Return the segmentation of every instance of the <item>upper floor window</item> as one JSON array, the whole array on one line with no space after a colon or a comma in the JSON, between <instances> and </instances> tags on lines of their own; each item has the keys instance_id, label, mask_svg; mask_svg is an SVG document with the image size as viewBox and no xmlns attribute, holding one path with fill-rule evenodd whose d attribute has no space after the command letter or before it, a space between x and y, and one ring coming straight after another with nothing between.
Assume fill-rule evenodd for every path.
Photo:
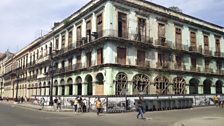
<instances>
[{"instance_id":1,"label":"upper floor window","mask_svg":"<svg viewBox=\"0 0 224 126\"><path fill-rule=\"evenodd\" d=\"M119 12L118 15L118 37L122 37L127 38L127 34L128 36L127 32L128 34L127 30L128 32L127 27L127 15L123 13Z\"/></svg>"},{"instance_id":2,"label":"upper floor window","mask_svg":"<svg viewBox=\"0 0 224 126\"><path fill-rule=\"evenodd\" d=\"M101 48L97 50L97 65L103 64L103 49Z\"/></svg>"},{"instance_id":3,"label":"upper floor window","mask_svg":"<svg viewBox=\"0 0 224 126\"><path fill-rule=\"evenodd\" d=\"M137 53L137 65L142 66L146 65L145 64L145 51L138 50Z\"/></svg>"},{"instance_id":4,"label":"upper floor window","mask_svg":"<svg viewBox=\"0 0 224 126\"><path fill-rule=\"evenodd\" d=\"M77 69L81 68L81 55L80 55L76 57L76 61L77 59L76 64L76 68L79 68Z\"/></svg>"},{"instance_id":5,"label":"upper floor window","mask_svg":"<svg viewBox=\"0 0 224 126\"><path fill-rule=\"evenodd\" d=\"M58 50L59 48L59 40L60 39L56 38L55 43L55 49Z\"/></svg>"},{"instance_id":6,"label":"upper floor window","mask_svg":"<svg viewBox=\"0 0 224 126\"><path fill-rule=\"evenodd\" d=\"M99 14L97 17L97 31L98 37L102 37L103 35L103 19L102 14Z\"/></svg>"},{"instance_id":7,"label":"upper floor window","mask_svg":"<svg viewBox=\"0 0 224 126\"><path fill-rule=\"evenodd\" d=\"M86 53L86 64L87 62L86 66L89 67L92 65L91 60L91 52L87 52L89 53Z\"/></svg>"},{"instance_id":8,"label":"upper floor window","mask_svg":"<svg viewBox=\"0 0 224 126\"><path fill-rule=\"evenodd\" d=\"M89 20L88 22L87 20L86 27L86 32L87 42L90 42L91 40L91 20Z\"/></svg>"},{"instance_id":9,"label":"upper floor window","mask_svg":"<svg viewBox=\"0 0 224 126\"><path fill-rule=\"evenodd\" d=\"M137 38L138 36L137 40L140 41L145 41L146 39L146 19L140 18L138 18L138 29L137 30L138 33L137 36L138 34Z\"/></svg>"},{"instance_id":10,"label":"upper floor window","mask_svg":"<svg viewBox=\"0 0 224 126\"><path fill-rule=\"evenodd\" d=\"M176 27L175 30L175 38L176 46L178 49L182 49L182 29L178 27Z\"/></svg>"},{"instance_id":11,"label":"upper floor window","mask_svg":"<svg viewBox=\"0 0 224 126\"><path fill-rule=\"evenodd\" d=\"M68 46L71 47L73 38L73 31L71 29L68 33Z\"/></svg>"},{"instance_id":12,"label":"upper floor window","mask_svg":"<svg viewBox=\"0 0 224 126\"><path fill-rule=\"evenodd\" d=\"M159 23L158 26L158 43L156 44L161 45L163 45L164 46L166 41L165 34L165 24L161 23Z\"/></svg>"},{"instance_id":13,"label":"upper floor window","mask_svg":"<svg viewBox=\"0 0 224 126\"><path fill-rule=\"evenodd\" d=\"M126 48L124 48L118 47L117 50L117 63L119 64L126 65Z\"/></svg>"},{"instance_id":14,"label":"upper floor window","mask_svg":"<svg viewBox=\"0 0 224 126\"><path fill-rule=\"evenodd\" d=\"M190 40L191 46L196 47L196 33L192 31L190 33Z\"/></svg>"},{"instance_id":15,"label":"upper floor window","mask_svg":"<svg viewBox=\"0 0 224 126\"><path fill-rule=\"evenodd\" d=\"M78 27L77 28L77 46L76 44L77 47L81 46L81 26L80 26Z\"/></svg>"},{"instance_id":16,"label":"upper floor window","mask_svg":"<svg viewBox=\"0 0 224 126\"><path fill-rule=\"evenodd\" d=\"M220 52L220 39L218 38L216 38L216 52Z\"/></svg>"},{"instance_id":17,"label":"upper floor window","mask_svg":"<svg viewBox=\"0 0 224 126\"><path fill-rule=\"evenodd\" d=\"M63 49L65 46L65 35L64 33L61 37L61 48Z\"/></svg>"}]
</instances>

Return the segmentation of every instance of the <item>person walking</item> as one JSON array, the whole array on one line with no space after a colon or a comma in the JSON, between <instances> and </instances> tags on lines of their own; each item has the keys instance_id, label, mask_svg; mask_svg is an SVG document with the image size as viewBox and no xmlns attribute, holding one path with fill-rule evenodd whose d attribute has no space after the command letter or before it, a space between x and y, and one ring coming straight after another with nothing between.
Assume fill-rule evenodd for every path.
<instances>
[{"instance_id":1,"label":"person walking","mask_svg":"<svg viewBox=\"0 0 224 126\"><path fill-rule=\"evenodd\" d=\"M75 114L77 111L78 103L78 99L76 98L75 97L74 104L74 108Z\"/></svg>"},{"instance_id":2,"label":"person walking","mask_svg":"<svg viewBox=\"0 0 224 126\"><path fill-rule=\"evenodd\" d=\"M143 104L143 100L144 99L140 98L139 99L137 102L137 110L138 112L137 117L138 119L140 114L141 115L141 119L144 119L144 111Z\"/></svg>"},{"instance_id":3,"label":"person walking","mask_svg":"<svg viewBox=\"0 0 224 126\"><path fill-rule=\"evenodd\" d=\"M57 103L57 110L60 109L61 111L61 104L62 102L60 97L59 96Z\"/></svg>"},{"instance_id":4,"label":"person walking","mask_svg":"<svg viewBox=\"0 0 224 126\"><path fill-rule=\"evenodd\" d=\"M218 104L218 101L219 99L217 95L215 95L213 99L214 99L214 103L216 106L217 108Z\"/></svg>"},{"instance_id":5,"label":"person walking","mask_svg":"<svg viewBox=\"0 0 224 126\"><path fill-rule=\"evenodd\" d=\"M41 110L45 109L44 108L44 106L45 100L43 96L40 100Z\"/></svg>"},{"instance_id":6,"label":"person walking","mask_svg":"<svg viewBox=\"0 0 224 126\"><path fill-rule=\"evenodd\" d=\"M99 97L96 101L96 104L97 114L99 117L99 113L101 112L102 107L102 103Z\"/></svg>"}]
</instances>

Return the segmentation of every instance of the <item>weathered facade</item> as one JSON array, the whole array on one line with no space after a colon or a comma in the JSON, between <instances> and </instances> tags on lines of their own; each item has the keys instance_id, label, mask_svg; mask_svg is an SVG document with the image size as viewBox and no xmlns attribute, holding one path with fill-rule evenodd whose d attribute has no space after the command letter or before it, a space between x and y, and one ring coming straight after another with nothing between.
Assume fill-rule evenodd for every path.
<instances>
[{"instance_id":1,"label":"weathered facade","mask_svg":"<svg viewBox=\"0 0 224 126\"><path fill-rule=\"evenodd\" d=\"M53 76L53 95L67 96L72 95L124 95L153 94L163 95L170 94L223 94L224 90L223 84L224 80L224 28L220 26L198 19L182 13L176 12L161 6L141 0L94 0L89 3L54 27L50 33L36 40L21 50L10 60L5 65L4 79L7 84L5 84L5 96L14 97L17 83L18 85L18 96L22 96L49 95L51 81L50 77L49 66L53 65L55 69Z\"/></svg>"}]
</instances>

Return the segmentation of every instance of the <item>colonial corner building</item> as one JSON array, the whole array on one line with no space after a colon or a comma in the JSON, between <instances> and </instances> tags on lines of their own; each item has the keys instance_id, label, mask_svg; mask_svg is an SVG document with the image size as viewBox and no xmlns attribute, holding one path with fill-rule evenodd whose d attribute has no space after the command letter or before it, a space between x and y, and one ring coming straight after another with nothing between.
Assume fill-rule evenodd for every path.
<instances>
[{"instance_id":1,"label":"colonial corner building","mask_svg":"<svg viewBox=\"0 0 224 126\"><path fill-rule=\"evenodd\" d=\"M97 95L114 95L118 96L127 95L169 95L174 94L178 95L191 94L223 94L224 90L223 84L224 80L224 28L222 27L182 13L178 12L172 10L156 4L142 0L92 0L79 10L53 27L51 32L35 40L14 55L9 58L1 58L0 74L1 78L1 95L4 97L14 98L17 96L24 96L28 97L37 96L49 96L50 92L50 86L53 82L52 89L53 96Z\"/></svg>"}]
</instances>

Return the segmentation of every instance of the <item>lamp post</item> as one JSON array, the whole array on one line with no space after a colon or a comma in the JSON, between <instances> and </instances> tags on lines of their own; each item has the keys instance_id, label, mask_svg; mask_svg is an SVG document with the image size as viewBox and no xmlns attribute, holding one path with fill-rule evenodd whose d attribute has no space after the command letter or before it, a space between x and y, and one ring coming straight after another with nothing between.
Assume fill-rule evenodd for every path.
<instances>
[{"instance_id":1,"label":"lamp post","mask_svg":"<svg viewBox=\"0 0 224 126\"><path fill-rule=\"evenodd\" d=\"M51 61L48 72L50 76L51 80L50 87L49 91L50 89L49 93L50 101L49 102L49 106L53 106L53 79L55 70L53 58L52 53L52 46L49 47L50 54L49 52L50 56L50 63Z\"/></svg>"},{"instance_id":2,"label":"lamp post","mask_svg":"<svg viewBox=\"0 0 224 126\"><path fill-rule=\"evenodd\" d=\"M19 76L20 75L16 74L16 97L15 101L18 102L19 101L18 98L18 88L19 80Z\"/></svg>"},{"instance_id":3,"label":"lamp post","mask_svg":"<svg viewBox=\"0 0 224 126\"><path fill-rule=\"evenodd\" d=\"M2 93L3 83L3 79L1 77L0 80L1 90L1 94L0 98L2 98Z\"/></svg>"}]
</instances>

